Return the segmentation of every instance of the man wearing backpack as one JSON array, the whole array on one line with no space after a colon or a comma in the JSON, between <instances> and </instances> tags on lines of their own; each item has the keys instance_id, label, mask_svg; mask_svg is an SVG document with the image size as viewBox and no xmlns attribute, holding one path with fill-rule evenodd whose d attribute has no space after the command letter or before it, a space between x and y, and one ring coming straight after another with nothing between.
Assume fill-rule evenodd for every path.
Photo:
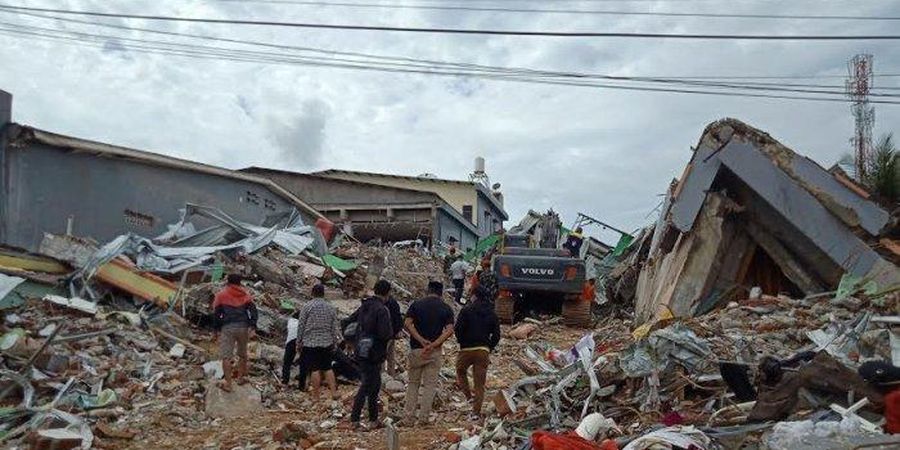
<instances>
[{"instance_id":1,"label":"man wearing backpack","mask_svg":"<svg viewBox=\"0 0 900 450\"><path fill-rule=\"evenodd\" d=\"M381 385L381 370L386 357L386 349L388 342L393 336L393 332L390 314L385 304L388 300L391 287L389 282L385 280L379 280L374 287L374 296L365 299L356 313L357 321L356 355L359 367L361 383L354 399L350 420L354 429L370 429L378 427L378 407L377 403ZM360 418L363 406L367 403L368 409L369 423L365 426L360 426Z\"/></svg>"}]
</instances>

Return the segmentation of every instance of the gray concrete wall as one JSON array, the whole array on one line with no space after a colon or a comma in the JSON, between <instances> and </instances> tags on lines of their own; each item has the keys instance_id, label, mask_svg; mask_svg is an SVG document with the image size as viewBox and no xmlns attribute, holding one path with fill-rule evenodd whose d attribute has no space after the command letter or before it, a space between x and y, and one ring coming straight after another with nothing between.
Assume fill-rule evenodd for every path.
<instances>
[{"instance_id":1,"label":"gray concrete wall","mask_svg":"<svg viewBox=\"0 0 900 450\"><path fill-rule=\"evenodd\" d=\"M67 217L74 216L74 234L92 238L103 243L127 231L151 237L166 231L166 225L176 221L185 203L195 203L219 208L237 219L260 225L267 215L292 209L291 203L260 184L190 171L148 165L128 160L114 159L64 151L43 145L30 144L24 148L2 151L4 174L0 204L3 211L0 236L4 243L32 250L37 248L44 232L65 233ZM146 226L126 220L126 209L152 219L152 225ZM303 216L306 222L311 223L311 217Z\"/></svg>"},{"instance_id":2,"label":"gray concrete wall","mask_svg":"<svg viewBox=\"0 0 900 450\"><path fill-rule=\"evenodd\" d=\"M494 221L497 221L501 227L504 221L503 216L504 212L497 208L494 203L485 197L492 194L479 190L478 195L478 202L476 210L478 216L477 220L479 236L483 238L492 234L495 230L494 225ZM490 221L485 220L485 212L490 213Z\"/></svg>"},{"instance_id":3,"label":"gray concrete wall","mask_svg":"<svg viewBox=\"0 0 900 450\"><path fill-rule=\"evenodd\" d=\"M12 95L0 89L0 128L3 128L4 125L11 121Z\"/></svg>"},{"instance_id":4,"label":"gray concrete wall","mask_svg":"<svg viewBox=\"0 0 900 450\"><path fill-rule=\"evenodd\" d=\"M442 209L438 209L438 220L436 233L440 242L448 243L451 236L456 238L458 242L458 248L465 250L468 248L474 248L477 242L479 237L461 224L455 219Z\"/></svg>"},{"instance_id":5,"label":"gray concrete wall","mask_svg":"<svg viewBox=\"0 0 900 450\"><path fill-rule=\"evenodd\" d=\"M348 182L338 180L299 174L282 173L251 168L243 171L268 178L310 204L349 204L360 205L369 204L412 203L435 202L435 195L428 192L418 192L374 185Z\"/></svg>"},{"instance_id":6,"label":"gray concrete wall","mask_svg":"<svg viewBox=\"0 0 900 450\"><path fill-rule=\"evenodd\" d=\"M6 200L5 200L7 189L6 149L7 141L5 130L7 126L11 121L11 117L12 95L0 89L0 195L4 196L0 198L0 243L5 242L6 231L5 227L7 220L8 214L6 210Z\"/></svg>"}]
</instances>

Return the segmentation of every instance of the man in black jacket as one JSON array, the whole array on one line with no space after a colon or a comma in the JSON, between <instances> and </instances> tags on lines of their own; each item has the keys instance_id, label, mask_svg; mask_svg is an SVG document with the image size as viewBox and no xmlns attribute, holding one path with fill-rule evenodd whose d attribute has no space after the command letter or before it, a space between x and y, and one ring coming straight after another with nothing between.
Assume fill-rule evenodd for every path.
<instances>
[{"instance_id":1,"label":"man in black jacket","mask_svg":"<svg viewBox=\"0 0 900 450\"><path fill-rule=\"evenodd\" d=\"M392 332L392 336L386 347L386 372L392 377L396 375L397 370L395 346L398 339L400 339L403 329L403 316L398 301L392 296L388 296L388 299L384 303L389 312L391 321ZM350 324L358 321L359 308L356 311L346 318L341 320L341 329L345 330Z\"/></svg>"},{"instance_id":2,"label":"man in black jacket","mask_svg":"<svg viewBox=\"0 0 900 450\"><path fill-rule=\"evenodd\" d=\"M378 396L381 386L381 369L386 357L386 345L393 335L390 313L385 305L389 297L390 283L385 280L379 280L374 287L375 296L365 299L356 313L357 321L356 355L358 360L361 383L354 399L351 414L351 422L354 429L358 429L360 425L360 418L363 406L367 403L370 422L366 428L378 427Z\"/></svg>"},{"instance_id":3,"label":"man in black jacket","mask_svg":"<svg viewBox=\"0 0 900 450\"><path fill-rule=\"evenodd\" d=\"M489 353L498 345L500 338L500 332L499 321L492 306L488 289L483 286L478 286L474 293L475 301L464 307L458 315L454 329L455 335L459 344L460 350L457 356L456 368L457 380L458 385L467 399L473 402L474 420L481 420L481 408L483 403L487 371L490 363ZM472 367L474 386L474 396L470 388L468 378L468 368Z\"/></svg>"}]
</instances>

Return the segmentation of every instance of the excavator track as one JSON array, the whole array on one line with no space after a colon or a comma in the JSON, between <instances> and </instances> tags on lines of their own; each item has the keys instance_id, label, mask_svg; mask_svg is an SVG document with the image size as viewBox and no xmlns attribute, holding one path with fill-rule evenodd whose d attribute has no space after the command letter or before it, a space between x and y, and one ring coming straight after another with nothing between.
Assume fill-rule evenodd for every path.
<instances>
[{"instance_id":1,"label":"excavator track","mask_svg":"<svg viewBox=\"0 0 900 450\"><path fill-rule=\"evenodd\" d=\"M591 326L593 321L591 310L592 302L589 300L582 299L580 294L567 295L562 305L562 316L563 322L566 326L582 328L586 328Z\"/></svg>"},{"instance_id":2,"label":"excavator track","mask_svg":"<svg viewBox=\"0 0 900 450\"><path fill-rule=\"evenodd\" d=\"M506 324L511 324L514 322L515 310L515 299L510 296L499 296L495 301L495 312L500 322Z\"/></svg>"}]
</instances>

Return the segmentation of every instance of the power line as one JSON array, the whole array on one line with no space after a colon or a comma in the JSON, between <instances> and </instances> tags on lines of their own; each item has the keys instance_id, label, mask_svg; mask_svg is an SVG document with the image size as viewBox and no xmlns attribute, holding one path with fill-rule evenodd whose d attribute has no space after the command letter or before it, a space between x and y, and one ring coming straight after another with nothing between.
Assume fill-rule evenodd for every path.
<instances>
[{"instance_id":1,"label":"power line","mask_svg":"<svg viewBox=\"0 0 900 450\"><path fill-rule=\"evenodd\" d=\"M488 12L587 15L624 16L679 17L745 19L778 20L846 20L871 21L900 21L900 16L869 16L847 15L813 15L807 14L799 15L738 13L666 12L603 10L536 8L526 8L487 6L469 6L418 4L365 3L334 1L294 0L215 0L221 3L236 3L311 6L340 7L370 9L436 10L441 11Z\"/></svg>"},{"instance_id":2,"label":"power line","mask_svg":"<svg viewBox=\"0 0 900 450\"><path fill-rule=\"evenodd\" d=\"M536 76L565 77L584 79L592 79L678 83L711 87L732 87L754 89L767 86L774 90L786 90L783 88L804 87L815 88L838 89L843 93L844 86L806 84L772 83L743 81L746 77L725 77L721 80L741 79L741 85L721 83L716 77L702 78L692 77L658 77L636 76L628 77L542 70L514 67L503 67L402 57L379 55L357 52L345 52L308 47L286 45L186 33L110 24L101 22L82 20L39 13L22 12L17 14L57 21L130 31L137 31L168 36L185 37L216 42L223 42L304 53L308 52L327 55L332 58L336 55L369 59L381 62L385 61L454 68L481 70L494 72L524 74ZM896 90L900 88L886 87L881 90ZM839 92L824 92L837 94ZM0 13L7 12L0 9Z\"/></svg>"},{"instance_id":3,"label":"power line","mask_svg":"<svg viewBox=\"0 0 900 450\"><path fill-rule=\"evenodd\" d=\"M531 83L640 91L729 96L740 97L782 99L835 102L847 102L841 97L793 96L776 94L727 92L696 89L668 88L640 86L627 86L575 80L543 79L533 79L513 74L479 73L446 70L440 68L428 69L422 68L388 67L360 63L332 62L286 56L274 57L263 52L244 52L232 53L233 49L147 41L149 45L137 43L119 43L122 47L136 50L140 52L218 60L301 65L317 67L331 67L362 70L372 70L386 72L415 73L450 76L465 76ZM97 35L75 32L65 32L82 37L68 37L41 31L25 31L20 29L12 28L0 28L0 33L17 36L23 35L43 39L60 40L78 45L87 45L93 47L102 47L110 40L110 36ZM891 104L900 104L900 102L884 100L877 100L872 103ZM85 42L85 38L93 38L98 42ZM122 38L126 42L143 40ZM37 27L19 27L18 28L32 29Z\"/></svg>"},{"instance_id":4,"label":"power line","mask_svg":"<svg viewBox=\"0 0 900 450\"><path fill-rule=\"evenodd\" d=\"M799 79L846 79L846 76L834 75L793 75L771 76L760 75L740 76L730 76L726 75L714 76L708 76L698 75L696 76L668 76L665 78L678 79L687 79L702 80L706 79L729 80L776 80ZM876 76L880 78L889 77L900 77L900 73L881 73Z\"/></svg>"},{"instance_id":5,"label":"power line","mask_svg":"<svg viewBox=\"0 0 900 450\"><path fill-rule=\"evenodd\" d=\"M701 3L721 3L723 0L550 0L550 2L557 3L609 3L614 4L643 3L678 3L682 4ZM465 3L525 3L534 2L547 3L549 0L456 0L454 1ZM794 4L802 1L813 2L817 4L826 3L860 3L860 0L793 0ZM783 2L783 0L728 0L728 3L764 3ZM880 2L896 1L898 0L870 0L871 3ZM294 0L283 0L281 1L288 2Z\"/></svg>"},{"instance_id":6,"label":"power line","mask_svg":"<svg viewBox=\"0 0 900 450\"><path fill-rule=\"evenodd\" d=\"M843 86L808 86L819 89L794 89L805 85L783 86L772 83L760 83L744 82L740 84L698 80L675 80L659 77L635 77L553 71L454 63L427 60L386 58L375 55L344 52L343 56L360 57L382 62L385 58L390 66L410 66L414 67L431 66L506 74L538 77L569 78L582 80L587 79L592 80L641 82L667 84L678 84L703 87L726 88L761 91L774 91L816 94L830 94L843 95ZM328 60L358 63L358 60L334 59L334 54L321 49L312 49L308 47L287 47L291 49L298 49L305 52L313 50L317 53L325 53L332 57ZM221 38L199 35L186 35L196 37L206 38L216 41L222 40L246 44L261 44L256 42ZM76 20L75 22L98 26L103 26L134 31L131 27ZM144 30L170 35L184 36L186 34L150 29ZM99 37L103 39L116 38L114 36L77 33L81 36ZM877 97L889 97L893 94L873 93ZM34 28L46 32L54 32L58 30L42 28ZM282 56L281 54L265 53L264 56ZM170 43L158 41L148 41L154 43L167 45ZM49 19L54 17L35 15L40 18ZM275 45L280 51L285 46ZM67 21L72 21L75 19L61 19ZM822 90L824 88L837 90ZM128 38L117 38L127 40Z\"/></svg>"},{"instance_id":7,"label":"power line","mask_svg":"<svg viewBox=\"0 0 900 450\"><path fill-rule=\"evenodd\" d=\"M483 72L514 76L575 79L580 80L597 80L623 82L640 82L658 84L679 84L696 87L737 89L741 90L843 95L845 87L841 86L765 83L744 81L740 83L689 79L675 79L664 77L613 76L609 75L541 70L513 67L502 67L409 58L392 57L354 52L340 52L309 47L301 47L216 37L125 26L32 13L19 13L43 19L48 19L130 31L139 31L170 36L195 38L220 42L233 43L302 52L309 52L328 55L326 62L373 63L398 67L455 69L478 73ZM35 27L27 27L33 30L44 32L64 32L73 33L78 36L105 39L132 40L123 37L82 33ZM282 53L260 52L252 52L253 57L283 57ZM177 44L163 41L138 40L138 42L166 45ZM873 93L874 97L894 97L894 94ZM229 51L220 47L203 47L204 50ZM334 58L334 54L354 58L362 58L366 60ZM798 87L809 87L815 89L794 89ZM881 88L888 91L892 88ZM19 25L6 23L11 26Z\"/></svg>"},{"instance_id":8,"label":"power line","mask_svg":"<svg viewBox=\"0 0 900 450\"><path fill-rule=\"evenodd\" d=\"M657 33L600 32L571 32L446 28L382 26L378 25L357 25L267 21L204 18L99 12L27 7L0 4L0 8L19 11L45 12L59 14L114 18L139 19L143 20L228 25L241 25L317 29L394 32L454 34L465 35L494 35L532 37L566 37L571 38L588 37L656 39L723 40L785 41L900 40L900 35L771 35L693 34Z\"/></svg>"}]
</instances>

